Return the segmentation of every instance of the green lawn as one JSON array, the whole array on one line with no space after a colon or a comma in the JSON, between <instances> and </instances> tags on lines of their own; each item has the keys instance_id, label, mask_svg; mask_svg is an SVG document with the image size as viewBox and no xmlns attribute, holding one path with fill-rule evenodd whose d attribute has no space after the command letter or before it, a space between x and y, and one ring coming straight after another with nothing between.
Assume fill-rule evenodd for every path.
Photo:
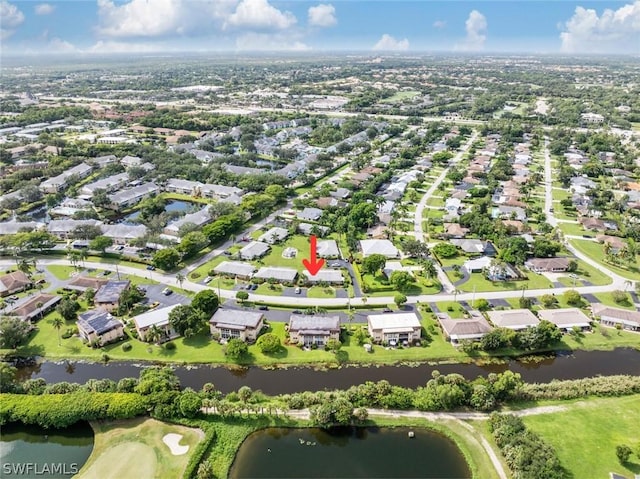
<instances>
[{"instance_id":1,"label":"green lawn","mask_svg":"<svg viewBox=\"0 0 640 479\"><path fill-rule=\"evenodd\" d=\"M162 422L148 418L137 418L139 419L106 422L98 421L91 424L95 432L94 447L89 458L78 474L79 479L99 477L103 479L128 477L133 469L138 477L152 478L181 477L195 447L204 436L202 430ZM190 447L186 454L174 455L163 441L165 434L178 434L182 436L178 445Z\"/></svg>"},{"instance_id":2,"label":"green lawn","mask_svg":"<svg viewBox=\"0 0 640 479\"><path fill-rule=\"evenodd\" d=\"M596 233L592 231L587 231L583 229L582 225L573 223L559 223L558 226L563 233L567 235L583 236L585 235L595 239Z\"/></svg>"},{"instance_id":3,"label":"green lawn","mask_svg":"<svg viewBox=\"0 0 640 479\"><path fill-rule=\"evenodd\" d=\"M472 273L469 280L458 287L459 290L465 292L471 292L475 290L476 292L495 291L516 290L520 289L524 286L527 289L543 289L552 287L552 283L542 274L528 273L528 280L518 281L490 281L481 273ZM452 280L458 279L453 277L452 272L446 272Z\"/></svg>"},{"instance_id":4,"label":"green lawn","mask_svg":"<svg viewBox=\"0 0 640 479\"><path fill-rule=\"evenodd\" d=\"M71 266L55 265L49 265L45 267L57 278L61 280L68 280L72 277L72 273L77 272L76 268Z\"/></svg>"},{"instance_id":5,"label":"green lawn","mask_svg":"<svg viewBox=\"0 0 640 479\"><path fill-rule=\"evenodd\" d=\"M446 313L452 318L456 319L460 319L464 317L462 311L465 309L458 302L450 301L443 301L435 303L440 311ZM451 308L451 310L448 309Z\"/></svg>"},{"instance_id":6,"label":"green lawn","mask_svg":"<svg viewBox=\"0 0 640 479\"><path fill-rule=\"evenodd\" d=\"M577 271L574 274L578 275L579 280L584 280L589 282L595 285L605 285L609 284L613 281L609 276L605 275L602 271L588 264L581 260L577 259L578 267Z\"/></svg>"},{"instance_id":7,"label":"green lawn","mask_svg":"<svg viewBox=\"0 0 640 479\"><path fill-rule=\"evenodd\" d=\"M593 260L610 270L626 278L633 280L640 280L640 270L637 261L628 264L628 268L623 268L618 265L613 265L605 261L604 256L603 247L600 243L584 240L570 240L570 244L583 253L589 256Z\"/></svg>"},{"instance_id":8,"label":"green lawn","mask_svg":"<svg viewBox=\"0 0 640 479\"><path fill-rule=\"evenodd\" d=\"M439 207L444 207L446 201L442 198L433 196L428 199L426 204L430 206Z\"/></svg>"},{"instance_id":9,"label":"green lawn","mask_svg":"<svg viewBox=\"0 0 640 479\"><path fill-rule=\"evenodd\" d=\"M556 449L561 462L576 478L607 478L612 471L627 477L640 473L640 458L633 456L631 462L624 465L620 464L615 453L616 445L626 444L637 450L639 440L638 429L640 422L640 395L619 398L602 398L571 403L566 411L550 414L527 416L523 419L528 428L537 433Z\"/></svg>"},{"instance_id":10,"label":"green lawn","mask_svg":"<svg viewBox=\"0 0 640 479\"><path fill-rule=\"evenodd\" d=\"M330 286L326 287L314 286L307 290L307 298L336 298L336 289Z\"/></svg>"},{"instance_id":11,"label":"green lawn","mask_svg":"<svg viewBox=\"0 0 640 479\"><path fill-rule=\"evenodd\" d=\"M594 296L598 298L600 302L606 305L618 308L628 309L629 310L636 311L636 309L629 294L627 292L627 300L621 303L618 303L613 300L611 293L595 293Z\"/></svg>"}]
</instances>

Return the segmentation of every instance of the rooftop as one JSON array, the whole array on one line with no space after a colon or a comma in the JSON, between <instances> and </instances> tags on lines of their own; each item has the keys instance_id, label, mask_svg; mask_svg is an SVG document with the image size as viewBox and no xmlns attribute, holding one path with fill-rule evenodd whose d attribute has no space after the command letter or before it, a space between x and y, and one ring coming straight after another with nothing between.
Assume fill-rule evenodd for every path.
<instances>
[{"instance_id":1,"label":"rooftop","mask_svg":"<svg viewBox=\"0 0 640 479\"><path fill-rule=\"evenodd\" d=\"M98 335L100 335L122 326L122 323L114 318L110 313L102 310L91 310L79 315L78 323L78 327L89 333L94 332Z\"/></svg>"},{"instance_id":2,"label":"rooftop","mask_svg":"<svg viewBox=\"0 0 640 479\"><path fill-rule=\"evenodd\" d=\"M158 309L152 310L142 314L138 315L133 318L137 328L142 329L149 327L153 325L159 326L163 326L168 324L168 319L169 313L179 304L175 304L170 306Z\"/></svg>"},{"instance_id":3,"label":"rooftop","mask_svg":"<svg viewBox=\"0 0 640 479\"><path fill-rule=\"evenodd\" d=\"M367 315L368 322L373 330L385 330L399 328L420 328L421 324L418 316L414 313L383 313L385 314L371 315Z\"/></svg>"},{"instance_id":4,"label":"rooftop","mask_svg":"<svg viewBox=\"0 0 640 479\"><path fill-rule=\"evenodd\" d=\"M340 321L339 316L326 316L304 315L294 315L296 314L290 316L289 325L289 331L298 331L307 334L313 334L314 331L338 331L340 328Z\"/></svg>"},{"instance_id":5,"label":"rooftop","mask_svg":"<svg viewBox=\"0 0 640 479\"><path fill-rule=\"evenodd\" d=\"M487 313L492 323L498 327L503 327L511 329L522 329L529 327L536 326L539 322L538 318L528 309L512 309L514 310L494 311L490 311Z\"/></svg>"},{"instance_id":6,"label":"rooftop","mask_svg":"<svg viewBox=\"0 0 640 479\"><path fill-rule=\"evenodd\" d=\"M121 293L128 288L131 282L128 280L121 281L109 281L101 287L97 292L94 298L94 303L114 303L118 302Z\"/></svg>"},{"instance_id":7,"label":"rooftop","mask_svg":"<svg viewBox=\"0 0 640 479\"><path fill-rule=\"evenodd\" d=\"M263 318L263 314L259 312L240 310L229 310L220 308L213 315L209 322L212 324L220 326L225 325L241 327L241 329L252 328L257 328Z\"/></svg>"}]
</instances>

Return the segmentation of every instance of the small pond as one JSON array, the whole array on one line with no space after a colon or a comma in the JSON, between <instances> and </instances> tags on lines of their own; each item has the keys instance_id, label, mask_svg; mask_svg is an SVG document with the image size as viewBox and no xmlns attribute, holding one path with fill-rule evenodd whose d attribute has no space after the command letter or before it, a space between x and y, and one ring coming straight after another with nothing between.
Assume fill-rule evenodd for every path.
<instances>
[{"instance_id":1,"label":"small pond","mask_svg":"<svg viewBox=\"0 0 640 479\"><path fill-rule=\"evenodd\" d=\"M464 456L453 441L442 435L427 429L413 428L363 428L347 427L328 430L314 428L304 429L271 428L256 432L248 437L239 449L230 472L230 479L261 478L403 478L419 478L460 479L472 477ZM415 432L414 438L407 437L410 430Z\"/></svg>"},{"instance_id":2,"label":"small pond","mask_svg":"<svg viewBox=\"0 0 640 479\"><path fill-rule=\"evenodd\" d=\"M198 206L193 203L188 202L179 200L169 200L165 207L165 211L171 213L180 213L180 215L185 214L192 210L196 210ZM122 217L122 223L134 225L137 224L136 221L140 215L140 211L139 210Z\"/></svg>"},{"instance_id":3,"label":"small pond","mask_svg":"<svg viewBox=\"0 0 640 479\"><path fill-rule=\"evenodd\" d=\"M80 470L89 457L93 449L94 435L91 426L85 422L80 422L68 428L62 429L46 429L35 426L13 423L2 426L2 433L0 437L0 478L30 478L53 477L59 478L72 477Z\"/></svg>"}]
</instances>

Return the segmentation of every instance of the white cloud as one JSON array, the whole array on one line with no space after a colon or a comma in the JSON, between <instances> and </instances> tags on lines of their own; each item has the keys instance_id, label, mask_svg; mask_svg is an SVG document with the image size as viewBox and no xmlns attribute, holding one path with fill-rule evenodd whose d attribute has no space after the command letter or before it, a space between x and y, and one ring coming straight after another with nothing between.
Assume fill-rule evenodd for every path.
<instances>
[{"instance_id":1,"label":"white cloud","mask_svg":"<svg viewBox=\"0 0 640 479\"><path fill-rule=\"evenodd\" d=\"M37 16L38 15L48 15L52 13L55 9L56 8L52 5L47 3L42 3L44 4L39 4L35 6L34 10Z\"/></svg>"},{"instance_id":2,"label":"white cloud","mask_svg":"<svg viewBox=\"0 0 640 479\"><path fill-rule=\"evenodd\" d=\"M476 10L470 11L470 14L465 23L466 37L462 44L456 45L455 50L471 51L479 51L483 49L487 36L487 21L485 16Z\"/></svg>"},{"instance_id":3,"label":"white cloud","mask_svg":"<svg viewBox=\"0 0 640 479\"><path fill-rule=\"evenodd\" d=\"M309 51L311 48L300 40L292 36L279 33L274 34L250 32L239 36L236 40L236 49L246 51Z\"/></svg>"},{"instance_id":4,"label":"white cloud","mask_svg":"<svg viewBox=\"0 0 640 479\"><path fill-rule=\"evenodd\" d=\"M319 5L310 7L308 10L308 22L310 26L325 27L330 27L337 24L337 19L335 15L335 7L330 4L319 4Z\"/></svg>"},{"instance_id":5,"label":"white cloud","mask_svg":"<svg viewBox=\"0 0 640 479\"><path fill-rule=\"evenodd\" d=\"M446 21L440 20L436 20L433 24L432 26L435 28L440 29L444 28L446 25L447 24Z\"/></svg>"},{"instance_id":6,"label":"white cloud","mask_svg":"<svg viewBox=\"0 0 640 479\"><path fill-rule=\"evenodd\" d=\"M46 44L45 49L52 53L75 53L79 51L74 45L67 41L61 39L57 37L54 37Z\"/></svg>"},{"instance_id":7,"label":"white cloud","mask_svg":"<svg viewBox=\"0 0 640 479\"><path fill-rule=\"evenodd\" d=\"M625 5L616 10L607 9L599 16L596 10L577 6L573 15L563 26L564 30L560 35L562 43L561 47L564 52L575 53L640 53L640 0L637 0L633 3Z\"/></svg>"},{"instance_id":8,"label":"white cloud","mask_svg":"<svg viewBox=\"0 0 640 479\"><path fill-rule=\"evenodd\" d=\"M1 20L0 27L0 41L8 38L14 34L17 27L23 23L25 18L23 13L16 6L5 1L0 1L0 16Z\"/></svg>"},{"instance_id":9,"label":"white cloud","mask_svg":"<svg viewBox=\"0 0 640 479\"><path fill-rule=\"evenodd\" d=\"M392 36L388 34L383 34L379 41L373 46L373 50L378 51L404 51L409 49L409 43L408 39L397 40Z\"/></svg>"},{"instance_id":10,"label":"white cloud","mask_svg":"<svg viewBox=\"0 0 640 479\"><path fill-rule=\"evenodd\" d=\"M240 28L267 30L284 30L294 25L297 21L296 17L290 12L283 12L274 7L266 0L241 0L234 13L229 16L225 25Z\"/></svg>"},{"instance_id":11,"label":"white cloud","mask_svg":"<svg viewBox=\"0 0 640 479\"><path fill-rule=\"evenodd\" d=\"M127 3L117 4L112 0L98 0L98 9L99 23L96 29L101 36L113 38L156 37L186 34L220 28L224 21L232 12L238 0L216 0L212 2L194 2L187 0L131 0Z\"/></svg>"}]
</instances>

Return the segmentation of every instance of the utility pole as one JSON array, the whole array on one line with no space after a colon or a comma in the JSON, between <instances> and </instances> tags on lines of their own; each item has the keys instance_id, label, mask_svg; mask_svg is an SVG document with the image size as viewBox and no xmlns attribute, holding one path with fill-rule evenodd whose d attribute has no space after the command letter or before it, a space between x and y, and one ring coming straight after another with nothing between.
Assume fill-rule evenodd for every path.
<instances>
[{"instance_id":1,"label":"utility pole","mask_svg":"<svg viewBox=\"0 0 640 479\"><path fill-rule=\"evenodd\" d=\"M115 265L118 282L120 279L119 271L118 267L118 264L116 263Z\"/></svg>"},{"instance_id":2,"label":"utility pole","mask_svg":"<svg viewBox=\"0 0 640 479\"><path fill-rule=\"evenodd\" d=\"M217 283L218 289L218 296L219 300L221 298L220 283L220 275L218 275L218 279Z\"/></svg>"},{"instance_id":3,"label":"utility pole","mask_svg":"<svg viewBox=\"0 0 640 479\"><path fill-rule=\"evenodd\" d=\"M471 307L474 308L475 300L476 289L476 285L474 285L472 300L472 304Z\"/></svg>"}]
</instances>

